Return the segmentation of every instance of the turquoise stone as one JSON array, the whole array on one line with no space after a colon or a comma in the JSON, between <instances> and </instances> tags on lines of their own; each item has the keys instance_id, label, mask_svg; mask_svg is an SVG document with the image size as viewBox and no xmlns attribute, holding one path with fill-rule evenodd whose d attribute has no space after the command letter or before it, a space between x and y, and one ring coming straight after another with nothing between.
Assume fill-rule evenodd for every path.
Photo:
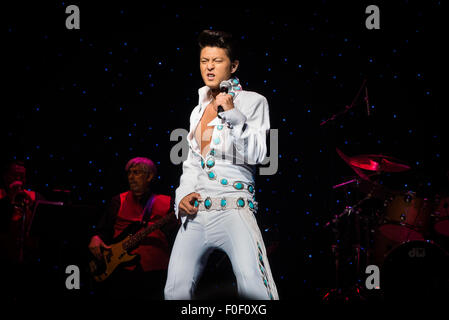
<instances>
[{"instance_id":1,"label":"turquoise stone","mask_svg":"<svg viewBox=\"0 0 449 320\"><path fill-rule=\"evenodd\" d=\"M202 158L201 161L201 167L204 168L204 162Z\"/></svg>"},{"instance_id":2,"label":"turquoise stone","mask_svg":"<svg viewBox=\"0 0 449 320\"><path fill-rule=\"evenodd\" d=\"M213 159L211 159L207 161L206 164L208 168L209 168L213 167L215 163Z\"/></svg>"},{"instance_id":3,"label":"turquoise stone","mask_svg":"<svg viewBox=\"0 0 449 320\"><path fill-rule=\"evenodd\" d=\"M269 295L271 300L274 300L274 298L272 294L270 293Z\"/></svg>"},{"instance_id":4,"label":"turquoise stone","mask_svg":"<svg viewBox=\"0 0 449 320\"><path fill-rule=\"evenodd\" d=\"M217 137L215 138L214 139L214 144L219 144L220 143L220 139L221 138Z\"/></svg>"},{"instance_id":5,"label":"turquoise stone","mask_svg":"<svg viewBox=\"0 0 449 320\"><path fill-rule=\"evenodd\" d=\"M223 129L223 125L217 125L217 130L222 130Z\"/></svg>"},{"instance_id":6,"label":"turquoise stone","mask_svg":"<svg viewBox=\"0 0 449 320\"><path fill-rule=\"evenodd\" d=\"M239 80L235 79L233 79L233 83L237 85L239 84Z\"/></svg>"},{"instance_id":7,"label":"turquoise stone","mask_svg":"<svg viewBox=\"0 0 449 320\"><path fill-rule=\"evenodd\" d=\"M268 286L268 282L264 277L264 283L266 287Z\"/></svg>"},{"instance_id":8,"label":"turquoise stone","mask_svg":"<svg viewBox=\"0 0 449 320\"><path fill-rule=\"evenodd\" d=\"M235 97L235 93L233 92L229 92L229 94L233 97Z\"/></svg>"},{"instance_id":9,"label":"turquoise stone","mask_svg":"<svg viewBox=\"0 0 449 320\"><path fill-rule=\"evenodd\" d=\"M196 207L198 207L199 204L197 200L195 200L194 205Z\"/></svg>"},{"instance_id":10,"label":"turquoise stone","mask_svg":"<svg viewBox=\"0 0 449 320\"><path fill-rule=\"evenodd\" d=\"M261 254L259 252L259 259L262 264L263 262L263 258Z\"/></svg>"},{"instance_id":11,"label":"turquoise stone","mask_svg":"<svg viewBox=\"0 0 449 320\"><path fill-rule=\"evenodd\" d=\"M227 204L225 199L222 199L221 202L221 206L223 207L227 206L225 205Z\"/></svg>"},{"instance_id":12,"label":"turquoise stone","mask_svg":"<svg viewBox=\"0 0 449 320\"><path fill-rule=\"evenodd\" d=\"M255 188L251 185L248 186L248 191L251 193L253 193L254 189Z\"/></svg>"},{"instance_id":13,"label":"turquoise stone","mask_svg":"<svg viewBox=\"0 0 449 320\"><path fill-rule=\"evenodd\" d=\"M243 199L239 199L238 202L237 201L239 207L243 207L245 204Z\"/></svg>"},{"instance_id":14,"label":"turquoise stone","mask_svg":"<svg viewBox=\"0 0 449 320\"><path fill-rule=\"evenodd\" d=\"M214 179L215 177L215 173L213 172L209 172L208 175L210 179Z\"/></svg>"},{"instance_id":15,"label":"turquoise stone","mask_svg":"<svg viewBox=\"0 0 449 320\"><path fill-rule=\"evenodd\" d=\"M260 269L263 274L265 272L264 267L260 265Z\"/></svg>"},{"instance_id":16,"label":"turquoise stone","mask_svg":"<svg viewBox=\"0 0 449 320\"><path fill-rule=\"evenodd\" d=\"M220 183L223 185L227 185L228 183L227 179L224 179L224 178L220 180Z\"/></svg>"},{"instance_id":17,"label":"turquoise stone","mask_svg":"<svg viewBox=\"0 0 449 320\"><path fill-rule=\"evenodd\" d=\"M211 149L210 154L210 155L214 156L216 154L214 149Z\"/></svg>"},{"instance_id":18,"label":"turquoise stone","mask_svg":"<svg viewBox=\"0 0 449 320\"><path fill-rule=\"evenodd\" d=\"M238 182L234 184L234 187L238 190L244 189L243 188L243 184L239 182Z\"/></svg>"},{"instance_id":19,"label":"turquoise stone","mask_svg":"<svg viewBox=\"0 0 449 320\"><path fill-rule=\"evenodd\" d=\"M206 208L209 208L211 205L212 204L210 199L206 199L204 204Z\"/></svg>"},{"instance_id":20,"label":"turquoise stone","mask_svg":"<svg viewBox=\"0 0 449 320\"><path fill-rule=\"evenodd\" d=\"M252 201L248 201L248 204L251 209L254 209L254 205Z\"/></svg>"}]
</instances>

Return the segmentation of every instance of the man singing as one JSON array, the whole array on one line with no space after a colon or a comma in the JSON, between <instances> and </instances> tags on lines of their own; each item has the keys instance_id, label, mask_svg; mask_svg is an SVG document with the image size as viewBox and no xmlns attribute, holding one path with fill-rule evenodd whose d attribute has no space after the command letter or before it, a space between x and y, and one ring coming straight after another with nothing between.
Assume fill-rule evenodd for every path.
<instances>
[{"instance_id":1,"label":"man singing","mask_svg":"<svg viewBox=\"0 0 449 320\"><path fill-rule=\"evenodd\" d=\"M183 165L183 173L180 179L180 184L176 191L175 212L182 220L182 225L178 232L170 259L165 292L165 299L192 299L196 286L210 254L216 249L224 251L230 259L237 282L239 296L244 299L279 299L276 286L273 280L262 237L254 215L257 210L255 195L254 176L257 164L261 164L267 155L266 136L270 127L268 102L264 97L258 93L243 90L237 78L233 76L239 65L237 49L231 35L220 31L205 30L199 35L200 57L200 70L205 86L199 89L199 104L193 110L190 117L190 128L188 136L189 150L188 156ZM220 92L220 83L228 88L228 93Z\"/></svg>"}]
</instances>

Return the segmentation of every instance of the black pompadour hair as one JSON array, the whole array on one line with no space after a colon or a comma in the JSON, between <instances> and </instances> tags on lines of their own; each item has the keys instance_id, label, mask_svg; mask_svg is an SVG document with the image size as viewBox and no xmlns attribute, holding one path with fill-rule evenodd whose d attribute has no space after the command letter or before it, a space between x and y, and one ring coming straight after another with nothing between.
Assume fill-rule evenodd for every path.
<instances>
[{"instance_id":1,"label":"black pompadour hair","mask_svg":"<svg viewBox=\"0 0 449 320\"><path fill-rule=\"evenodd\" d=\"M222 31L210 30L205 30L200 33L198 39L198 43L201 51L203 48L208 46L213 47L217 47L221 48L226 49L228 56L231 61L239 60L240 54L237 42L233 37L231 33L226 32Z\"/></svg>"}]
</instances>

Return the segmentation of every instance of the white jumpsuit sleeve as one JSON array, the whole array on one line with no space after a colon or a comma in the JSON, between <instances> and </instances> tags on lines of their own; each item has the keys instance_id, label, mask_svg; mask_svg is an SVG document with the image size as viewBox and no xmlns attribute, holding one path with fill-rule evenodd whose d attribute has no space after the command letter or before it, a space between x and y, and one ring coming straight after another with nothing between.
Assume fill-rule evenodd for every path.
<instances>
[{"instance_id":1,"label":"white jumpsuit sleeve","mask_svg":"<svg viewBox=\"0 0 449 320\"><path fill-rule=\"evenodd\" d=\"M246 152L248 164L259 164L263 162L266 157L267 149L267 145L266 141L269 128L270 130L269 107L266 98L261 95L257 94L256 99L249 105L242 106L240 110L234 107L234 108L220 113L220 115L227 123L230 129L230 135L235 145L238 153Z\"/></svg>"}]
</instances>

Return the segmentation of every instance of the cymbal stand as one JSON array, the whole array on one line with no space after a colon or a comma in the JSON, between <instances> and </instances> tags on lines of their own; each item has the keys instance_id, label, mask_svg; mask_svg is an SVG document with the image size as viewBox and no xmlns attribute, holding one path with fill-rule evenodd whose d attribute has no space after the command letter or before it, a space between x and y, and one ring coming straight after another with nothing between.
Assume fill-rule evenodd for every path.
<instances>
[{"instance_id":1,"label":"cymbal stand","mask_svg":"<svg viewBox=\"0 0 449 320\"><path fill-rule=\"evenodd\" d=\"M335 263L335 288L325 293L322 299L324 301L328 301L333 300L347 302L354 299L360 300L364 300L360 293L360 289L357 283L351 288L345 289L341 288L340 277L340 261L341 259L339 251L339 244L341 240L340 229L339 223L341 218L345 215L349 217L353 212L355 217L356 237L356 244L353 245L355 258L354 256L357 275L358 277L360 270L360 240L359 219L359 215L361 211L360 207L364 202L372 197L371 193L368 194L353 206L346 206L344 210L339 214L334 216L334 218L325 224L325 228L333 225L332 231L334 235L334 241L331 246L331 251L332 257Z\"/></svg>"}]
</instances>

